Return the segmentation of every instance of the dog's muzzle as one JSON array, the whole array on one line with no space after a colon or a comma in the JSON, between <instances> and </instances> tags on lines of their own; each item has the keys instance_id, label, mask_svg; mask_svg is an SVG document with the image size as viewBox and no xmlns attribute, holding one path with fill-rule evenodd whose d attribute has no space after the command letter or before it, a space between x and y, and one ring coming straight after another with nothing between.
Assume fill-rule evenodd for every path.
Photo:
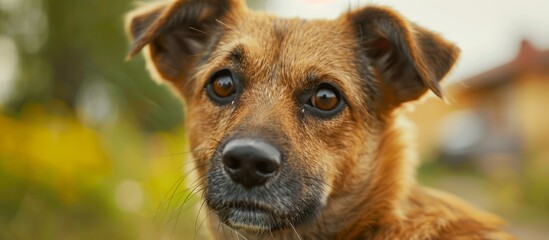
<instances>
[{"instance_id":1,"label":"dog's muzzle","mask_svg":"<svg viewBox=\"0 0 549 240\"><path fill-rule=\"evenodd\" d=\"M220 143L210 162L207 176L206 201L208 205L219 217L222 222L231 227L243 230L273 230L287 227L291 224L296 225L314 217L321 206L320 201L322 194L322 181L317 181L318 177L307 176L306 171L299 167L300 160L293 154L288 153L289 147L279 148L286 143L273 144L261 137L247 137L230 138ZM289 164L290 160L294 164Z\"/></svg>"}]
</instances>

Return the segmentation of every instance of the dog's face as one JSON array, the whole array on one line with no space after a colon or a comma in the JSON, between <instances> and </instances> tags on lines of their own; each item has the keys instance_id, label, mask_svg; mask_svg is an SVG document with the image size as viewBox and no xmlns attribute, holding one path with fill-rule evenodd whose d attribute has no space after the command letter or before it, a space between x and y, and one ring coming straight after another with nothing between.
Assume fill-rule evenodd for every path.
<instances>
[{"instance_id":1,"label":"dog's face","mask_svg":"<svg viewBox=\"0 0 549 240\"><path fill-rule=\"evenodd\" d=\"M292 20L278 20L259 14L249 14L241 21L234 23L220 38L218 47L213 49L205 65L196 75L196 89L188 101L190 131L195 157L200 161L200 172L207 175L205 198L209 206L217 212L223 222L233 227L268 229L284 228L291 224L298 224L314 216L325 202L339 171L349 165L346 159L356 159L367 121L367 86L362 87L360 74L356 69L354 58L342 58L337 55L351 56L355 54L349 31L332 22ZM360 134L349 134L356 131Z\"/></svg>"},{"instance_id":2,"label":"dog's face","mask_svg":"<svg viewBox=\"0 0 549 240\"><path fill-rule=\"evenodd\" d=\"M134 41L132 55L145 47L150 66L159 77L173 86L185 99L187 122L193 154L204 191L204 200L224 224L234 228L248 230L276 230L298 225L313 219L329 204L329 200L344 192L357 182L366 181L374 174L376 143L383 129L385 120L401 103L416 99L430 89L440 96L439 81L451 67L457 55L457 49L426 30L406 22L389 10L370 7L357 10L332 21L291 19L281 19L247 10L239 1L178 1L153 7L130 16L129 30Z\"/></svg>"}]
</instances>

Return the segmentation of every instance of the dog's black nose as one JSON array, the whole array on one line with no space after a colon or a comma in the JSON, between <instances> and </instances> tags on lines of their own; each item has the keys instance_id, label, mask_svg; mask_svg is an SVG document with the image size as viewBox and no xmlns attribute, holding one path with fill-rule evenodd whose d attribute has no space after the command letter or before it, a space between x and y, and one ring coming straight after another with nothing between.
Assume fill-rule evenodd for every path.
<instances>
[{"instance_id":1,"label":"dog's black nose","mask_svg":"<svg viewBox=\"0 0 549 240\"><path fill-rule=\"evenodd\" d=\"M270 144L258 139L236 139L227 143L222 152L222 161L225 169L233 181L242 185L247 188L261 185L265 183L267 179L275 175L279 170L281 163L281 154L279 150Z\"/></svg>"}]
</instances>

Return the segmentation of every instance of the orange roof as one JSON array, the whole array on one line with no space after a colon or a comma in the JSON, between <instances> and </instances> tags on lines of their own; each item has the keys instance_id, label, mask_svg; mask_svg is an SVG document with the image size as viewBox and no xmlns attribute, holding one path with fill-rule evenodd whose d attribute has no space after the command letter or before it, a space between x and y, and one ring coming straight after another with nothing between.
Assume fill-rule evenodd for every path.
<instances>
[{"instance_id":1,"label":"orange roof","mask_svg":"<svg viewBox=\"0 0 549 240\"><path fill-rule=\"evenodd\" d=\"M519 75L526 72L549 69L549 50L541 51L537 49L527 40L522 40L520 50L515 59L510 62L477 75L461 81L469 88L481 88L494 86L506 83L515 79Z\"/></svg>"}]
</instances>

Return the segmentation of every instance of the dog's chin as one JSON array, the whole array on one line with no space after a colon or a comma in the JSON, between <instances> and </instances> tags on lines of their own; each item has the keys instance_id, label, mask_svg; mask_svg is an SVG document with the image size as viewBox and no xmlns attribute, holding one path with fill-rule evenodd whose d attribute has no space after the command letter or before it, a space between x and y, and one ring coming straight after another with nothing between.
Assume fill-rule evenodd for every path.
<instances>
[{"instance_id":1,"label":"dog's chin","mask_svg":"<svg viewBox=\"0 0 549 240\"><path fill-rule=\"evenodd\" d=\"M251 203L241 202L235 203L225 204L221 206L214 207L214 210L223 224L237 230L256 233L269 230L271 231L284 228L286 224L281 219L288 218L280 216L274 210L266 205L259 205Z\"/></svg>"},{"instance_id":2,"label":"dog's chin","mask_svg":"<svg viewBox=\"0 0 549 240\"><path fill-rule=\"evenodd\" d=\"M265 231L275 231L289 228L292 226L296 226L314 217L316 209L309 213L301 214L297 215L296 212L291 216L287 214L283 214L276 212L276 211L265 206L259 206L251 204L233 204L229 205L226 205L214 208L214 212L218 215L220 221L224 224L234 229L241 231L252 233L259 233Z\"/></svg>"},{"instance_id":3,"label":"dog's chin","mask_svg":"<svg viewBox=\"0 0 549 240\"><path fill-rule=\"evenodd\" d=\"M230 207L217 212L222 222L226 225L234 229L249 232L260 232L268 230L273 230L273 225L275 217L273 213L262 209L255 209L244 207Z\"/></svg>"}]
</instances>

